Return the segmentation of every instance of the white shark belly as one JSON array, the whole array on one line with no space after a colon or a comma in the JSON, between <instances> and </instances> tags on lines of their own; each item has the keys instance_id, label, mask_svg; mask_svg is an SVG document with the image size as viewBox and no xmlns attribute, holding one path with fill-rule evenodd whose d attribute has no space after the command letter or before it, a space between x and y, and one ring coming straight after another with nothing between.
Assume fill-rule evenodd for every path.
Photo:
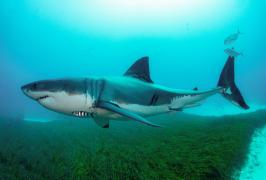
<instances>
[{"instance_id":1,"label":"white shark belly","mask_svg":"<svg viewBox=\"0 0 266 180\"><path fill-rule=\"evenodd\" d=\"M148 106L136 104L121 104L120 107L124 109L126 109L132 112L145 116L150 116L164 113L169 112L169 108L167 104L163 105Z\"/></svg>"},{"instance_id":2,"label":"white shark belly","mask_svg":"<svg viewBox=\"0 0 266 180\"><path fill-rule=\"evenodd\" d=\"M90 100L92 99L86 98L85 94L72 94L70 95L64 91L59 91L61 92L51 93L48 92L44 93L50 96L52 96L55 98L49 98L49 97L39 101L40 104L49 109L62 113L70 115L72 115L73 112L84 111L88 111L88 104L87 106L88 101L92 101Z\"/></svg>"},{"instance_id":3,"label":"white shark belly","mask_svg":"<svg viewBox=\"0 0 266 180\"><path fill-rule=\"evenodd\" d=\"M185 108L194 107L194 105L199 103L200 102L213 95L221 91L222 88L218 88L198 94L191 94L183 95L182 97L178 96L172 99L170 107L176 109L180 109Z\"/></svg>"},{"instance_id":4,"label":"white shark belly","mask_svg":"<svg viewBox=\"0 0 266 180\"><path fill-rule=\"evenodd\" d=\"M120 104L119 107L122 107L120 108L128 110L131 112L138 114L142 116L151 116L166 113L170 111L168 105L153 106L149 106L134 104ZM95 115L105 118L108 118L118 120L128 120L128 119L120 115L103 109L97 108L95 112L97 113Z\"/></svg>"},{"instance_id":5,"label":"white shark belly","mask_svg":"<svg viewBox=\"0 0 266 180\"><path fill-rule=\"evenodd\" d=\"M171 103L170 108L177 109L181 109L187 106L189 106L198 102L202 100L203 99L205 99L201 96L203 95L197 95L193 96L189 95L186 95L182 97L177 97L173 99Z\"/></svg>"},{"instance_id":6,"label":"white shark belly","mask_svg":"<svg viewBox=\"0 0 266 180\"><path fill-rule=\"evenodd\" d=\"M220 92L221 88L218 88L213 90L207 91L203 93L197 94L189 94L180 96L176 96L176 97L172 99L171 103L167 104L157 105L149 105L133 104L129 104L113 102L116 104L121 108L137 114L145 117L150 116L157 115L174 111L178 111L183 109L185 108L189 108L194 107L199 105L199 102L214 94L218 92ZM113 119L120 120L128 120L128 119L116 113L106 110L99 108L97 108L96 113L96 115L100 116L100 117Z\"/></svg>"}]
</instances>

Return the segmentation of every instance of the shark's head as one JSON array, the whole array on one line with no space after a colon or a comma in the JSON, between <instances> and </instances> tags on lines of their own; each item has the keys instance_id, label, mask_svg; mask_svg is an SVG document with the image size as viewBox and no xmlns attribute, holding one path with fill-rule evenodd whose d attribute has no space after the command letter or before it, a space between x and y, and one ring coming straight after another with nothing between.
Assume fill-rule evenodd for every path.
<instances>
[{"instance_id":1,"label":"shark's head","mask_svg":"<svg viewBox=\"0 0 266 180\"><path fill-rule=\"evenodd\" d=\"M37 101L42 105L47 108L55 111L68 114L72 114L76 112L88 111L88 108L92 107L93 102L90 96L86 92L86 84L84 79L62 79L60 80L47 80L39 81L27 84L21 87L22 91L28 96L33 99Z\"/></svg>"}]
</instances>

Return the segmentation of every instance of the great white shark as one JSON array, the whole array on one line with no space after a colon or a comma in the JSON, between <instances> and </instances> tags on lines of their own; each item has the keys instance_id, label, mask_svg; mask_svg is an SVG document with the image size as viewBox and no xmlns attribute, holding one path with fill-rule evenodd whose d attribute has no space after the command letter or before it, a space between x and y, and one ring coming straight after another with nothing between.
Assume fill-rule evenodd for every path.
<instances>
[{"instance_id":1,"label":"great white shark","mask_svg":"<svg viewBox=\"0 0 266 180\"><path fill-rule=\"evenodd\" d=\"M187 108L199 106L201 101L215 94L219 93L230 101L244 109L249 108L236 85L235 86L234 69L235 57L229 56L222 71L216 87L206 91L199 91L196 87L192 90L184 90L172 89L162 86L153 83L150 77L149 64L149 57L143 57L136 61L126 72L122 77L96 77L72 79L66 79L44 80L34 82L21 87L22 91L28 96L50 110L82 118L92 118L100 126L104 128L109 128L109 120L131 120L155 127L160 126L145 119L146 117L169 112L180 111Z\"/></svg>"}]
</instances>

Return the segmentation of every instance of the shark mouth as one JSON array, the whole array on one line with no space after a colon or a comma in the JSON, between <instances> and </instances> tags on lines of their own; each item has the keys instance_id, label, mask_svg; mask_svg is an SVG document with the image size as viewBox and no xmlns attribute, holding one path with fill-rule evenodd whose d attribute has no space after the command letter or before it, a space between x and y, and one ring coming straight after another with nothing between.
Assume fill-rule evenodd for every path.
<instances>
[{"instance_id":1,"label":"shark mouth","mask_svg":"<svg viewBox=\"0 0 266 180\"><path fill-rule=\"evenodd\" d=\"M42 96L36 99L39 101L45 99L49 97L48 95L44 95L46 96Z\"/></svg>"},{"instance_id":2,"label":"shark mouth","mask_svg":"<svg viewBox=\"0 0 266 180\"><path fill-rule=\"evenodd\" d=\"M72 115L79 117L85 117L89 116L89 113L84 111L76 111L72 112Z\"/></svg>"}]
</instances>

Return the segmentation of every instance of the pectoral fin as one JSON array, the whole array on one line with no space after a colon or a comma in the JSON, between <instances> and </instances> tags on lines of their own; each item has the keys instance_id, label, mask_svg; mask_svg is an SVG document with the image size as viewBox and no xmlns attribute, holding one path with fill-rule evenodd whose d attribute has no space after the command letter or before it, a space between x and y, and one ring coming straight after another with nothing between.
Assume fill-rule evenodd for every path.
<instances>
[{"instance_id":1,"label":"pectoral fin","mask_svg":"<svg viewBox=\"0 0 266 180\"><path fill-rule=\"evenodd\" d=\"M102 101L101 101L99 103L98 101L97 107L113 112L126 117L135 121L151 126L155 127L159 127L161 126L152 123L146 120L146 119L139 115L131 112L125 109L120 108L118 105L108 102Z\"/></svg>"},{"instance_id":2,"label":"pectoral fin","mask_svg":"<svg viewBox=\"0 0 266 180\"><path fill-rule=\"evenodd\" d=\"M93 118L96 124L103 128L109 128L109 120L104 118L95 117Z\"/></svg>"}]
</instances>

